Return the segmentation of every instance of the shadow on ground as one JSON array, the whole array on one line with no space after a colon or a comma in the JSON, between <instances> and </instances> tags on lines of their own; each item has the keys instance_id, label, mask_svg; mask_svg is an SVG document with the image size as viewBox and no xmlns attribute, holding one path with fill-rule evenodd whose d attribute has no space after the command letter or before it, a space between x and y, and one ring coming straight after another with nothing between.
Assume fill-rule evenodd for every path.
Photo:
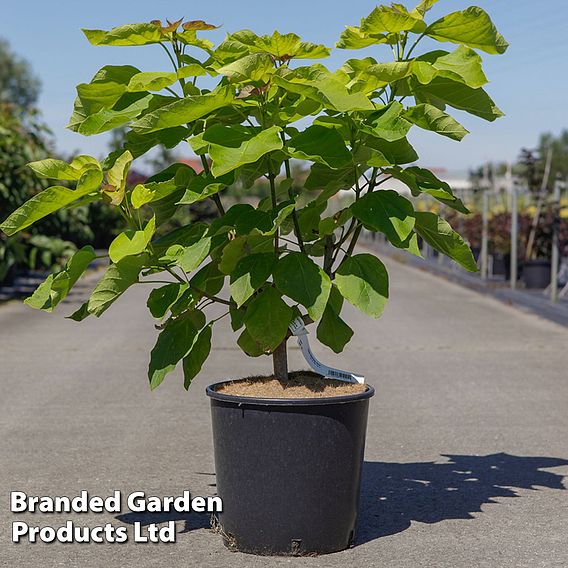
<instances>
[{"instance_id":1,"label":"shadow on ground","mask_svg":"<svg viewBox=\"0 0 568 568\"><path fill-rule=\"evenodd\" d=\"M517 489L536 490L540 488L564 490L563 475L541 470L568 465L568 459L544 457L524 457L501 453L485 456L453 455L442 455L449 460L445 463L425 462L406 463L384 462L365 462L363 469L358 528L357 545L407 530L413 521L424 523L433 523L453 519L474 519L473 513L480 513L482 504L498 502L493 499L500 497L518 497ZM131 513L116 515L117 520L127 524L140 523L144 526L154 523L164 523L170 521L181 521L185 523L183 533L202 528L210 528L210 514L166 512L156 513Z\"/></svg>"},{"instance_id":2,"label":"shadow on ground","mask_svg":"<svg viewBox=\"0 0 568 568\"><path fill-rule=\"evenodd\" d=\"M134 512L118 515L114 518L126 524L130 524L139 523L143 526L164 523L171 521L184 521L184 529L177 534L182 534L193 530L202 529L207 529L211 528L211 515L208 513L179 513L175 512L135 513Z\"/></svg>"},{"instance_id":3,"label":"shadow on ground","mask_svg":"<svg viewBox=\"0 0 568 568\"><path fill-rule=\"evenodd\" d=\"M540 470L568 465L567 459L543 457L522 457L500 453L486 456L444 455L449 461L445 463L423 462L409 463L365 462L363 470L357 544L362 544L381 537L399 533L410 527L412 521L431 523L452 519L474 519L472 513L481 512L481 506L486 503L495 503L494 497L519 497L515 490L546 488L564 491L563 475Z\"/></svg>"}]
</instances>

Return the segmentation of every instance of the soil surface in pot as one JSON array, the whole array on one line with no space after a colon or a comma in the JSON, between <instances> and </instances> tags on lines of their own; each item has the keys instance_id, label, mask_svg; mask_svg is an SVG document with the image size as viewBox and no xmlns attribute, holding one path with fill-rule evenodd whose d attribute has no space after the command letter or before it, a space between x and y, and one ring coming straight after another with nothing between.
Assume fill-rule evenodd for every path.
<instances>
[{"instance_id":1,"label":"soil surface in pot","mask_svg":"<svg viewBox=\"0 0 568 568\"><path fill-rule=\"evenodd\" d=\"M219 393L237 396L263 398L323 398L357 394L366 391L366 384L353 384L333 379L328 379L314 373L306 372L298 372L289 374L289 381L281 381L271 377L252 377L227 383L216 389Z\"/></svg>"}]
</instances>

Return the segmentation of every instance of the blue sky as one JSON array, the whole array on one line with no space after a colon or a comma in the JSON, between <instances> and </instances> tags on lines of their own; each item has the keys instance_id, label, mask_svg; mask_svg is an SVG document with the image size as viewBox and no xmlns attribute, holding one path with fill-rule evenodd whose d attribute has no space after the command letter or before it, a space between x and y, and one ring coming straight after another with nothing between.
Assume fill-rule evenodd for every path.
<instances>
[{"instance_id":1,"label":"blue sky","mask_svg":"<svg viewBox=\"0 0 568 568\"><path fill-rule=\"evenodd\" d=\"M309 41L333 45L345 25L354 25L377 4L363 0L291 0L276 2L255 0L191 2L178 0L152 1L99 0L90 2L21 0L17 3L12 0L4 6L0 35L8 40L15 51L29 60L43 85L40 107L55 135L58 148L66 153L78 150L100 156L106 152L107 136L84 137L65 129L75 95L75 84L88 81L96 71L105 64L132 64L146 71L170 70L164 52L157 46L133 48L91 46L80 31L81 27L107 29L117 25L155 19L202 19L224 26L207 37L218 42L228 32L248 27L259 33L294 31ZM432 134L417 132L411 138L425 166L464 170L488 160L512 160L518 155L520 147L535 145L541 132L549 131L556 133L568 126L568 37L564 32L568 15L568 2L564 0L480 0L473 2L458 0L440 0L429 16L430 22L446 12L464 8L473 3L487 10L511 46L504 56L483 55L490 83L486 88L507 116L492 124L456 112L457 117L472 132L460 144ZM335 50L327 65L334 68L348 57L359 56L363 52ZM386 57L386 52L375 52L377 59Z\"/></svg>"}]
</instances>

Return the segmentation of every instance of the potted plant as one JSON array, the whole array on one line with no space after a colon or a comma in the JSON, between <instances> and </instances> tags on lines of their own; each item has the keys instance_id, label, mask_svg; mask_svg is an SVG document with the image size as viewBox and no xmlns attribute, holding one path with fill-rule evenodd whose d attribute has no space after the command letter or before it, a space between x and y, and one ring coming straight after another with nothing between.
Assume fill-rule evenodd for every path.
<instances>
[{"instance_id":1,"label":"potted plant","mask_svg":"<svg viewBox=\"0 0 568 568\"><path fill-rule=\"evenodd\" d=\"M503 276L506 280L510 280L510 261L511 239L511 213L498 211L491 214L489 220L489 241L492 258L492 272L493 276Z\"/></svg>"},{"instance_id":2,"label":"potted plant","mask_svg":"<svg viewBox=\"0 0 568 568\"><path fill-rule=\"evenodd\" d=\"M530 221L524 232L524 256L522 270L522 278L526 288L533 289L545 288L550 284L551 278L552 224L544 223L543 210L551 197L548 187L552 154L549 150L545 164L542 156L531 150L522 149L520 160L520 164L522 168L522 174L526 182L529 193L534 199L534 206Z\"/></svg>"},{"instance_id":3,"label":"potted plant","mask_svg":"<svg viewBox=\"0 0 568 568\"><path fill-rule=\"evenodd\" d=\"M447 105L491 121L503 115L482 87L486 81L477 49L490 53L504 53L507 44L484 11L474 6L428 23L424 19L434 0L424 0L410 12L400 5L378 7L356 27L347 27L337 46L343 49L388 45L395 61L381 63L371 57L350 60L333 73L319 62L303 66L302 61L326 58L330 49L303 41L293 33L259 36L248 29L231 34L216 47L200 34L215 27L203 21L131 24L107 31L84 30L94 45L160 45L170 60L172 71L148 73L129 65L103 67L89 83L80 85L70 128L88 136L128 124L124 146L102 162L83 155L68 163L49 159L29 165L40 176L77 182L74 190L55 185L34 197L0 225L5 233L14 234L61 207L102 198L115 206L131 227L116 237L109 249L110 265L86 303L70 317L77 321L102 315L130 286L155 282L155 274L164 274L172 280L149 291L148 306L161 329L149 359L149 387L156 388L179 363L182 367L187 389L209 355L213 330L220 320L228 315L239 346L249 357L272 356L273 371L263 378L227 381L210 386L218 493L225 502L218 529L231 549L262 554L316 554L341 550L353 543L368 404L374 388L330 379L308 372L288 373L286 346L291 334L305 334L304 325L313 325L319 341L340 354L354 333L340 315L345 300L375 319L383 313L390 292L387 271L376 255L355 248L362 228L383 233L392 245L419 255L417 236L470 271L478 270L470 250L461 237L434 212L416 212L411 201L387 188L390 177L402 180L416 197L424 192L457 211L468 212L448 186L427 170L409 165L419 158L406 137L413 124L458 141L468 132L445 111ZM132 161L156 146L173 147L186 139L202 162L200 174L182 163L175 164L130 190L124 182ZM47 279L27 301L30 306L52 312L94 258L93 249L85 246L72 257L64 271ZM179 207L211 199L219 214L211 223L194 222L154 239L154 233ZM270 196L253 204L224 205L222 192L238 178L246 184L268 179ZM342 189L354 191L354 203L329 216L328 201ZM458 45L450 52L438 49L418 55L416 48L425 37ZM309 163L310 173L301 187L292 180L291 159ZM211 305L222 306L223 314L211 315Z\"/></svg>"}]
</instances>

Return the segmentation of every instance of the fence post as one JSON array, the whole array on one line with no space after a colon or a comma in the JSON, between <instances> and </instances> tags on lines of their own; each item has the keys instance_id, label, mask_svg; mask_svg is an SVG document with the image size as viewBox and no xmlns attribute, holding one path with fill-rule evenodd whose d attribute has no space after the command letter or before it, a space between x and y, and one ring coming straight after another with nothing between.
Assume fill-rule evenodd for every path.
<instances>
[{"instance_id":1,"label":"fence post","mask_svg":"<svg viewBox=\"0 0 568 568\"><path fill-rule=\"evenodd\" d=\"M513 182L510 187L511 191L511 235L510 284L512 290L516 289L518 276L518 210L517 187Z\"/></svg>"},{"instance_id":2,"label":"fence post","mask_svg":"<svg viewBox=\"0 0 568 568\"><path fill-rule=\"evenodd\" d=\"M445 206L444 204L440 204L439 209L439 216L444 219L445 217ZM443 265L445 261L445 257L442 253L438 254L438 263L439 265Z\"/></svg>"},{"instance_id":3,"label":"fence post","mask_svg":"<svg viewBox=\"0 0 568 568\"><path fill-rule=\"evenodd\" d=\"M550 298L553 303L557 303L559 299L558 288L558 276L559 254L559 244L560 200L560 183L556 180L554 185L553 202L554 214L552 239L551 262L551 269Z\"/></svg>"},{"instance_id":4,"label":"fence post","mask_svg":"<svg viewBox=\"0 0 568 568\"><path fill-rule=\"evenodd\" d=\"M486 187L483 191L482 222L482 230L481 253L480 251L481 259L481 279L486 280L488 276L488 237L489 209L489 191Z\"/></svg>"}]
</instances>

